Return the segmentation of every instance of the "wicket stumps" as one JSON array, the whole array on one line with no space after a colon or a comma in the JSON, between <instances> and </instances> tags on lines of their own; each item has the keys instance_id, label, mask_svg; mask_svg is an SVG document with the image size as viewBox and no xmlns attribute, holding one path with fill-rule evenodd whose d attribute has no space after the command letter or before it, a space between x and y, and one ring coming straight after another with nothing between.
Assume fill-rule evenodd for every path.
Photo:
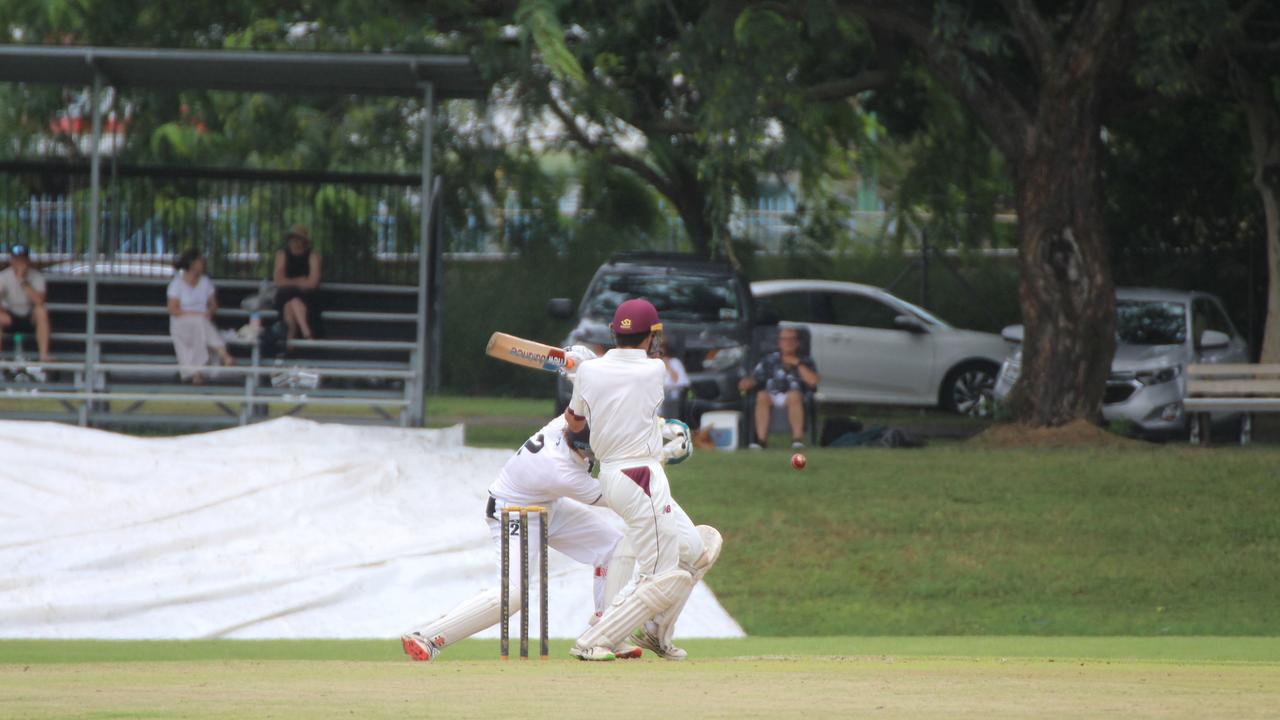
<instances>
[{"instance_id":1,"label":"wicket stumps","mask_svg":"<svg viewBox=\"0 0 1280 720\"><path fill-rule=\"evenodd\" d=\"M548 598L548 536L547 509L541 506L509 506L501 508L500 522L502 527L501 538L500 643L500 655L504 660L509 658L510 632L510 536L516 531L520 540L521 566L520 581L521 609L520 658L528 658L529 625L528 620L530 602L529 583L529 515L533 513L539 515L540 555L539 581L540 595L540 657L545 658L549 655L548 639L549 631ZM518 524L513 526L512 515L518 515Z\"/></svg>"}]
</instances>

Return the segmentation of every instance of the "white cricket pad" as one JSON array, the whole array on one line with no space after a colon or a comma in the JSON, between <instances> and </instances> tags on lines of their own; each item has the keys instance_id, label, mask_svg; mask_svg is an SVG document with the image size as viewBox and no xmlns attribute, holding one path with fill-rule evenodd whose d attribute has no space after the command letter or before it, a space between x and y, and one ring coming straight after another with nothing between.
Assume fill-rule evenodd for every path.
<instances>
[{"instance_id":1,"label":"white cricket pad","mask_svg":"<svg viewBox=\"0 0 1280 720\"><path fill-rule=\"evenodd\" d=\"M671 647L674 635L675 625L692 594L693 588L707 573L719 558L723 543L721 534L713 526L697 525L696 529L703 543L704 551L689 570L692 576L692 582L686 592L680 597L665 611L657 614L653 619L658 628L656 635L662 647Z\"/></svg>"},{"instance_id":2,"label":"white cricket pad","mask_svg":"<svg viewBox=\"0 0 1280 720\"><path fill-rule=\"evenodd\" d=\"M499 589L488 589L456 606L443 616L415 630L420 634L432 640L440 647L444 647L472 636L500 622L501 614ZM521 598L519 592L514 592L510 598L509 612L513 617L521 608Z\"/></svg>"},{"instance_id":3,"label":"white cricket pad","mask_svg":"<svg viewBox=\"0 0 1280 720\"><path fill-rule=\"evenodd\" d=\"M630 596L608 610L598 623L589 628L578 640L578 645L587 648L602 646L613 648L650 617L672 606L689 592L693 583L692 576L684 570L675 570L641 582Z\"/></svg>"},{"instance_id":4,"label":"white cricket pad","mask_svg":"<svg viewBox=\"0 0 1280 720\"><path fill-rule=\"evenodd\" d=\"M607 610L622 590L633 578L636 559L634 549L625 535L619 541L615 548L606 572L603 600L600 610Z\"/></svg>"},{"instance_id":5,"label":"white cricket pad","mask_svg":"<svg viewBox=\"0 0 1280 720\"><path fill-rule=\"evenodd\" d=\"M702 554L694 564L690 571L693 576L694 583L700 581L717 561L722 549L723 541L722 537L716 528L706 525L697 525L696 529L703 542L704 550Z\"/></svg>"}]
</instances>

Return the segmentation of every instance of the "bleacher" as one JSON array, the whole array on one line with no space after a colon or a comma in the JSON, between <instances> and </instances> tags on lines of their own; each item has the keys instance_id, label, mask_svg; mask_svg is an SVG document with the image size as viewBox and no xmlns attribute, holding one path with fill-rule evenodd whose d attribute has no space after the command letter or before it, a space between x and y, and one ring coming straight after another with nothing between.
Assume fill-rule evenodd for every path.
<instances>
[{"instance_id":1,"label":"bleacher","mask_svg":"<svg viewBox=\"0 0 1280 720\"><path fill-rule=\"evenodd\" d=\"M328 282L320 287L324 333L320 339L292 341L283 355L264 355L258 342L241 336L227 338L227 345L237 364L204 371L205 384L197 386L179 381L177 361L169 335L164 277L98 276L92 344L87 330L87 279L82 275L49 273L47 298L52 322L51 350L55 363L36 364L35 337L24 339L25 361L15 361L13 337L7 334L0 352L0 370L5 374L0 397L1 415L11 418L69 421L85 425L236 425L286 414L322 420L408 425L421 390L415 378L418 287ZM220 307L214 320L219 330L235 332L248 324L250 314L240 303L260 290L257 280L215 280ZM276 321L273 307L260 311L263 328Z\"/></svg>"}]
</instances>

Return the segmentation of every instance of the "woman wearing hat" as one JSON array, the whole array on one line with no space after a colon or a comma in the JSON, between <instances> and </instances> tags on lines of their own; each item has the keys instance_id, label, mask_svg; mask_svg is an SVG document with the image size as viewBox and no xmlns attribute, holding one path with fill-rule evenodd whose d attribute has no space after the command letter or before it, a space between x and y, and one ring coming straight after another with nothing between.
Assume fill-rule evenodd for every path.
<instances>
[{"instance_id":1,"label":"woman wearing hat","mask_svg":"<svg viewBox=\"0 0 1280 720\"><path fill-rule=\"evenodd\" d=\"M318 325L319 310L315 294L321 282L321 259L319 253L313 251L307 228L301 225L293 225L285 236L285 247L276 253L273 272L273 282L276 288L275 297L275 308L279 317L286 325L289 339L298 338L313 339Z\"/></svg>"}]
</instances>

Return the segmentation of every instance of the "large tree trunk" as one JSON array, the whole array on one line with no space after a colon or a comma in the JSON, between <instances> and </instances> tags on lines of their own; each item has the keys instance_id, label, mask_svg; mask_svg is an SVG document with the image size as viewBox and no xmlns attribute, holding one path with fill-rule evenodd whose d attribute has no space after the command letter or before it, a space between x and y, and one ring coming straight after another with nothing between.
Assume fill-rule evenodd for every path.
<instances>
[{"instance_id":1,"label":"large tree trunk","mask_svg":"<svg viewBox=\"0 0 1280 720\"><path fill-rule=\"evenodd\" d=\"M707 191L699 182L694 169L675 168L665 186L659 190L671 201L683 224L695 252L705 257L710 257L714 239L714 228L708 216L709 207Z\"/></svg>"},{"instance_id":2,"label":"large tree trunk","mask_svg":"<svg viewBox=\"0 0 1280 720\"><path fill-rule=\"evenodd\" d=\"M1114 293L1101 210L1100 125L1096 90L1083 86L1051 81L1042 90L1036 118L1025 134L1021 152L1016 159L1020 283L1019 292L1025 326L1021 375L1009 402L1016 421L1029 426L1059 426L1080 418L1100 423L1102 398L1114 351Z\"/></svg>"},{"instance_id":3,"label":"large tree trunk","mask_svg":"<svg viewBox=\"0 0 1280 720\"><path fill-rule=\"evenodd\" d=\"M1238 87L1249 127L1254 167L1253 181L1263 203L1266 227L1267 269L1269 275L1265 327L1259 361L1265 363L1280 363L1280 200L1277 196L1280 191L1280 113L1269 86L1246 76L1238 67L1234 79Z\"/></svg>"}]
</instances>

